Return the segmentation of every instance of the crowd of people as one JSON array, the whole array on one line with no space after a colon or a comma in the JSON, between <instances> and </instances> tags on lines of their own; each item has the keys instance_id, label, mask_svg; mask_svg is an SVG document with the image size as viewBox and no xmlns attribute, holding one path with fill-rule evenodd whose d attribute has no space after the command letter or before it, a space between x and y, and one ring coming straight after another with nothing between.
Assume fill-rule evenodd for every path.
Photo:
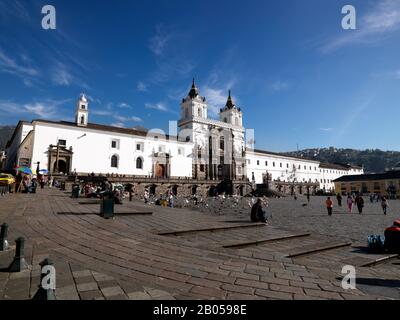
<instances>
[{"instance_id":1,"label":"crowd of people","mask_svg":"<svg viewBox=\"0 0 400 320\"><path fill-rule=\"evenodd\" d=\"M15 178L15 182L1 188L1 195L5 195L11 193L36 193L38 188L44 189L45 186L52 187L59 187L60 183L56 178L55 180L52 176L38 175L35 174L31 175L18 173Z\"/></svg>"},{"instance_id":2,"label":"crowd of people","mask_svg":"<svg viewBox=\"0 0 400 320\"><path fill-rule=\"evenodd\" d=\"M98 198L102 199L103 198L114 199L114 204L122 204L122 201L125 196L124 193L124 187L119 184L113 184L106 179L97 184L95 183L88 183L84 184L82 188L80 189L80 193L86 198Z\"/></svg>"},{"instance_id":3,"label":"crowd of people","mask_svg":"<svg viewBox=\"0 0 400 320\"><path fill-rule=\"evenodd\" d=\"M346 202L348 213L352 213L355 206L359 214L362 214L365 204L363 196L359 193L355 194L347 194ZM375 203L380 202L384 215L387 215L388 205L388 201L386 197L378 194L370 194L370 202ZM328 197L325 203L328 213L329 216L332 216L334 204L331 198L332 197ZM339 192L336 196L337 202L339 207L342 207L343 196Z\"/></svg>"}]
</instances>

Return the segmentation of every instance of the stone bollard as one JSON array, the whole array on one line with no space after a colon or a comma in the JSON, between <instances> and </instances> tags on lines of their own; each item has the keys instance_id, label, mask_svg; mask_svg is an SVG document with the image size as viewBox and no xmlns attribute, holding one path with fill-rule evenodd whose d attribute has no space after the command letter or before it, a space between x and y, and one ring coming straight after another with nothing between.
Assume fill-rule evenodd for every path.
<instances>
[{"instance_id":1,"label":"stone bollard","mask_svg":"<svg viewBox=\"0 0 400 320\"><path fill-rule=\"evenodd\" d=\"M9 268L9 272L19 272L23 270L28 269L28 265L24 258L24 247L25 239L22 237L20 237L15 240L16 244L16 251L15 256L13 261L10 265Z\"/></svg>"},{"instance_id":2,"label":"stone bollard","mask_svg":"<svg viewBox=\"0 0 400 320\"><path fill-rule=\"evenodd\" d=\"M33 300L56 300L55 295L56 284L55 275L55 270L53 262L47 258L40 263L41 269L41 277L38 291L36 293L33 298Z\"/></svg>"},{"instance_id":3,"label":"stone bollard","mask_svg":"<svg viewBox=\"0 0 400 320\"><path fill-rule=\"evenodd\" d=\"M1 225L0 236L0 251L4 251L8 249L9 245L8 244L7 238L8 234L8 224L5 223Z\"/></svg>"}]
</instances>

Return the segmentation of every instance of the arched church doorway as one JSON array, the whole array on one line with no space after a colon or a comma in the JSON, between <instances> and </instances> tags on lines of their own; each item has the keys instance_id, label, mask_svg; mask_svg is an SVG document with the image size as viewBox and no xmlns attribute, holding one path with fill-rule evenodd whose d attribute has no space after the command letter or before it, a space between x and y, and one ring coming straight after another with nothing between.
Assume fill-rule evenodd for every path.
<instances>
[{"instance_id":1,"label":"arched church doorway","mask_svg":"<svg viewBox=\"0 0 400 320\"><path fill-rule=\"evenodd\" d=\"M165 176L165 165L163 164L156 163L155 168L155 177L158 178L164 178Z\"/></svg>"},{"instance_id":2,"label":"arched church doorway","mask_svg":"<svg viewBox=\"0 0 400 320\"><path fill-rule=\"evenodd\" d=\"M62 160L58 160L58 162L55 162L54 165L53 172L66 173L68 173L68 170L66 161Z\"/></svg>"}]
</instances>

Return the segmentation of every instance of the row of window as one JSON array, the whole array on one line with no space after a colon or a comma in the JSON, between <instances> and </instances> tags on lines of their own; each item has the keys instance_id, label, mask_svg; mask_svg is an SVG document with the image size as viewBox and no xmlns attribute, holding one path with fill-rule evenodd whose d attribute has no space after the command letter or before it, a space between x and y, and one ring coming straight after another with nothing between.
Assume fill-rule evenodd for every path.
<instances>
[{"instance_id":1,"label":"row of window","mask_svg":"<svg viewBox=\"0 0 400 320\"><path fill-rule=\"evenodd\" d=\"M118 168L119 166L119 156L117 155L113 155L111 158L111 167L114 168ZM142 170L143 168L144 162L143 158L139 157L136 160L136 169L138 169Z\"/></svg>"},{"instance_id":2,"label":"row of window","mask_svg":"<svg viewBox=\"0 0 400 320\"><path fill-rule=\"evenodd\" d=\"M272 167L276 167L277 165L277 163L276 162L272 162ZM281 168L283 168L283 164L281 161L279 164L280 169ZM251 161L249 158L247 161L247 164L251 165ZM265 166L268 167L269 163L268 161L265 161ZM286 163L286 167L288 170L290 166L289 163ZM257 160L256 162L259 167L260 164L260 160ZM298 165L297 168L298 169L300 170L302 168L301 165ZM307 166L305 164L304 166L304 170L307 170ZM309 166L309 170L312 171L312 166ZM314 171L317 171L317 167L314 167ZM295 168L294 164L293 167L294 168Z\"/></svg>"},{"instance_id":3,"label":"row of window","mask_svg":"<svg viewBox=\"0 0 400 320\"><path fill-rule=\"evenodd\" d=\"M120 141L117 139L113 139L111 142L111 148L114 149L119 149L120 147ZM144 144L142 143L137 143L136 146L136 151L144 151ZM178 147L178 155L184 156L184 148L180 147L179 149ZM163 145L159 145L158 148L158 152L165 152L165 146Z\"/></svg>"},{"instance_id":4,"label":"row of window","mask_svg":"<svg viewBox=\"0 0 400 320\"><path fill-rule=\"evenodd\" d=\"M120 140L118 139L112 139L111 142L111 148L114 149L120 149ZM137 143L136 146L136 150L139 151L144 151L144 144L142 143Z\"/></svg>"},{"instance_id":5,"label":"row of window","mask_svg":"<svg viewBox=\"0 0 400 320\"><path fill-rule=\"evenodd\" d=\"M345 175L348 173L344 171L332 170L324 169L320 169L320 172L323 173L329 173L338 174Z\"/></svg>"},{"instance_id":6,"label":"row of window","mask_svg":"<svg viewBox=\"0 0 400 320\"><path fill-rule=\"evenodd\" d=\"M320 172L327 173L340 174L345 175L346 173L347 172L336 170L320 169ZM277 165L277 163L276 162L272 162L272 167L276 167ZM269 164L268 161L265 161L265 167L268 167ZM309 166L308 168L311 172L313 170L313 166ZM247 164L251 165L251 161L249 158L247 161ZM299 171L302 167L302 166L298 164L297 168ZM283 168L283 163L279 163L279 167L282 168ZM256 162L259 167L260 164L260 160L257 160ZM286 163L286 168L289 169L289 163ZM307 170L307 167L305 164L303 167L305 169L303 170ZM314 165L314 171L317 171L317 167L315 166ZM295 167L294 164L293 167Z\"/></svg>"}]
</instances>

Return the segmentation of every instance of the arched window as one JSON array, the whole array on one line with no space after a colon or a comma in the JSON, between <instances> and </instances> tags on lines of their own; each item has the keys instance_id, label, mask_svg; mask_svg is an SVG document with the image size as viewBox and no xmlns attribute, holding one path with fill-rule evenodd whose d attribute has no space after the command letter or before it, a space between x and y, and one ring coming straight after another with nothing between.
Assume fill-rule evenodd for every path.
<instances>
[{"instance_id":1,"label":"arched window","mask_svg":"<svg viewBox=\"0 0 400 320\"><path fill-rule=\"evenodd\" d=\"M235 125L238 126L239 125L239 121L238 118L235 118Z\"/></svg>"},{"instance_id":2,"label":"arched window","mask_svg":"<svg viewBox=\"0 0 400 320\"><path fill-rule=\"evenodd\" d=\"M118 168L118 157L117 155L113 155L111 158L111 167L116 168Z\"/></svg>"},{"instance_id":3,"label":"arched window","mask_svg":"<svg viewBox=\"0 0 400 320\"><path fill-rule=\"evenodd\" d=\"M225 116L224 121L226 124L227 122L227 118Z\"/></svg>"},{"instance_id":4,"label":"arched window","mask_svg":"<svg viewBox=\"0 0 400 320\"><path fill-rule=\"evenodd\" d=\"M189 112L187 108L185 110L185 118L188 118L189 116Z\"/></svg>"},{"instance_id":5,"label":"arched window","mask_svg":"<svg viewBox=\"0 0 400 320\"><path fill-rule=\"evenodd\" d=\"M82 114L80 121L81 124L84 124L85 120L85 118Z\"/></svg>"},{"instance_id":6,"label":"arched window","mask_svg":"<svg viewBox=\"0 0 400 320\"><path fill-rule=\"evenodd\" d=\"M200 107L198 110L198 117L202 117L202 111Z\"/></svg>"},{"instance_id":7,"label":"arched window","mask_svg":"<svg viewBox=\"0 0 400 320\"><path fill-rule=\"evenodd\" d=\"M140 157L136 159L136 168L139 169L143 169L143 159Z\"/></svg>"}]
</instances>

